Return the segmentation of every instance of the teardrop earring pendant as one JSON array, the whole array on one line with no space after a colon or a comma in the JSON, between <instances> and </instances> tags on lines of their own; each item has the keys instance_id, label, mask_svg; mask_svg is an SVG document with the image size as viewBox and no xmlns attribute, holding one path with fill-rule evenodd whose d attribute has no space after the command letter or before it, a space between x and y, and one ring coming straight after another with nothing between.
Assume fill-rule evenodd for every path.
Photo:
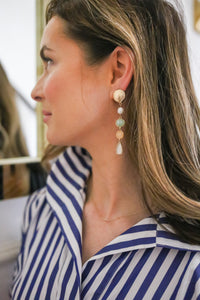
<instances>
[{"instance_id":1,"label":"teardrop earring pendant","mask_svg":"<svg viewBox=\"0 0 200 300\"><path fill-rule=\"evenodd\" d=\"M119 89L113 93L113 100L119 104L117 111L119 115L119 117L116 122L116 127L117 125L118 129L116 133L116 137L118 141L117 143L116 152L117 155L122 155L123 151L123 149L121 141L122 140L124 136L124 132L122 130L125 124L125 120L122 117L122 113L123 115L124 110L122 106L122 102L124 101L125 97L125 93L123 90Z\"/></svg>"}]
</instances>

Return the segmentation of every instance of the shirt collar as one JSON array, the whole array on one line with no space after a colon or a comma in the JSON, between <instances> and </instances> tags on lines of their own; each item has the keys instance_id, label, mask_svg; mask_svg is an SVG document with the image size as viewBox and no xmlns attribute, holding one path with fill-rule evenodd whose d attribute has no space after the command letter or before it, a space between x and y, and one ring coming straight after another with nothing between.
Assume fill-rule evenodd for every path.
<instances>
[{"instance_id":1,"label":"shirt collar","mask_svg":"<svg viewBox=\"0 0 200 300\"><path fill-rule=\"evenodd\" d=\"M105 247L101 250L93 257L89 260L93 260L101 258L107 255L119 254L123 252L132 251L142 249L154 248L159 247L179 250L180 251L200 251L200 245L195 245L189 244L181 241L177 235L175 234L174 230L167 221L165 213L160 213L157 218L149 217L142 220L120 235L112 241Z\"/></svg>"},{"instance_id":2,"label":"shirt collar","mask_svg":"<svg viewBox=\"0 0 200 300\"><path fill-rule=\"evenodd\" d=\"M87 151L79 147L68 147L64 153L60 155L54 164L47 180L47 199L53 210L61 227L66 240L75 260L77 260L77 267L79 271L82 266L81 259L82 229L82 212L85 199L85 192L87 180L91 172L92 161L90 156ZM158 217L159 223L152 217L145 218L125 232L116 238L89 260L97 259L107 255L141 249L145 249L155 247L162 247L181 250L198 251L200 250L200 246L196 246L181 242L175 234L173 229L168 223L165 214L161 213Z\"/></svg>"},{"instance_id":3,"label":"shirt collar","mask_svg":"<svg viewBox=\"0 0 200 300\"><path fill-rule=\"evenodd\" d=\"M79 275L79 284L81 280L80 276L82 265L82 255L81 251L82 239L82 212L85 199L85 191L86 183L91 171L91 158L85 150L79 147L68 147L65 152L60 155L53 165L50 173L47 179L47 183L46 198L51 207L60 227L74 259L77 270L77 274Z\"/></svg>"}]
</instances>

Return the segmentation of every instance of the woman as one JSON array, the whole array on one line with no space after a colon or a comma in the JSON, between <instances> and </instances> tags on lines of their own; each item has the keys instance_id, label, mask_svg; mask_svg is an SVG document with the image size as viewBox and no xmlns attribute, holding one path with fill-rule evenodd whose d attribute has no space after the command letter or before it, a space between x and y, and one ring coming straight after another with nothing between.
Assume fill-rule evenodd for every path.
<instances>
[{"instance_id":1,"label":"woman","mask_svg":"<svg viewBox=\"0 0 200 300\"><path fill-rule=\"evenodd\" d=\"M47 23L41 43L41 56L44 66L44 72L32 92L33 99L42 102L44 121L47 125L47 137L51 145L68 146L54 163L45 188L32 195L27 203L24 219L22 246L14 276L12 295L13 299L168 299L198 299L200 295L199 279L200 275L200 206L199 202L200 188L199 165L199 110L194 93L189 67L185 32L181 16L171 4L163 0L150 1L146 0L112 0L108 1L92 0L51 0L47 8Z\"/></svg>"}]
</instances>

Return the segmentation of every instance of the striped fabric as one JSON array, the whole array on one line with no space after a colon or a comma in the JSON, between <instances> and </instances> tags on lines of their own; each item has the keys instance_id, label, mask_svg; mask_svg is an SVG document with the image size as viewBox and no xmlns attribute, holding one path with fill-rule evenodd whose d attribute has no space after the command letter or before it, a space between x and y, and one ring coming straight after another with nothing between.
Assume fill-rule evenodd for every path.
<instances>
[{"instance_id":1,"label":"striped fabric","mask_svg":"<svg viewBox=\"0 0 200 300\"><path fill-rule=\"evenodd\" d=\"M77 300L81 299L94 300L100 299L104 300L161 299L176 299L181 300L200 299L200 246L195 246L179 241L166 221L165 215L160 213L160 223L167 227L169 232L162 226L157 224L152 217L144 219L116 238L83 265L81 258L82 228L82 211L85 198L85 183L91 172L91 159L85 150L77 147L69 147L58 159L54 164L47 181L47 187L33 194L27 203L24 215L22 245L13 277L12 300L43 300L47 299L58 300Z\"/></svg>"}]
</instances>

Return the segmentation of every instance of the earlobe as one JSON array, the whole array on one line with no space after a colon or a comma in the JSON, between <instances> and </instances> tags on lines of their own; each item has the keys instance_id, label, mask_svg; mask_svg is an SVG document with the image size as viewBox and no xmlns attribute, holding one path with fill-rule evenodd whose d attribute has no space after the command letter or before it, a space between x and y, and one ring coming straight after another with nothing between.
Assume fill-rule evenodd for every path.
<instances>
[{"instance_id":1,"label":"earlobe","mask_svg":"<svg viewBox=\"0 0 200 300\"><path fill-rule=\"evenodd\" d=\"M112 59L112 78L111 82L112 88L113 91L120 88L120 89L125 90L126 90L133 76L133 56L130 49L127 49L124 47L117 46L119 47L116 47L112 54L111 61Z\"/></svg>"}]
</instances>

